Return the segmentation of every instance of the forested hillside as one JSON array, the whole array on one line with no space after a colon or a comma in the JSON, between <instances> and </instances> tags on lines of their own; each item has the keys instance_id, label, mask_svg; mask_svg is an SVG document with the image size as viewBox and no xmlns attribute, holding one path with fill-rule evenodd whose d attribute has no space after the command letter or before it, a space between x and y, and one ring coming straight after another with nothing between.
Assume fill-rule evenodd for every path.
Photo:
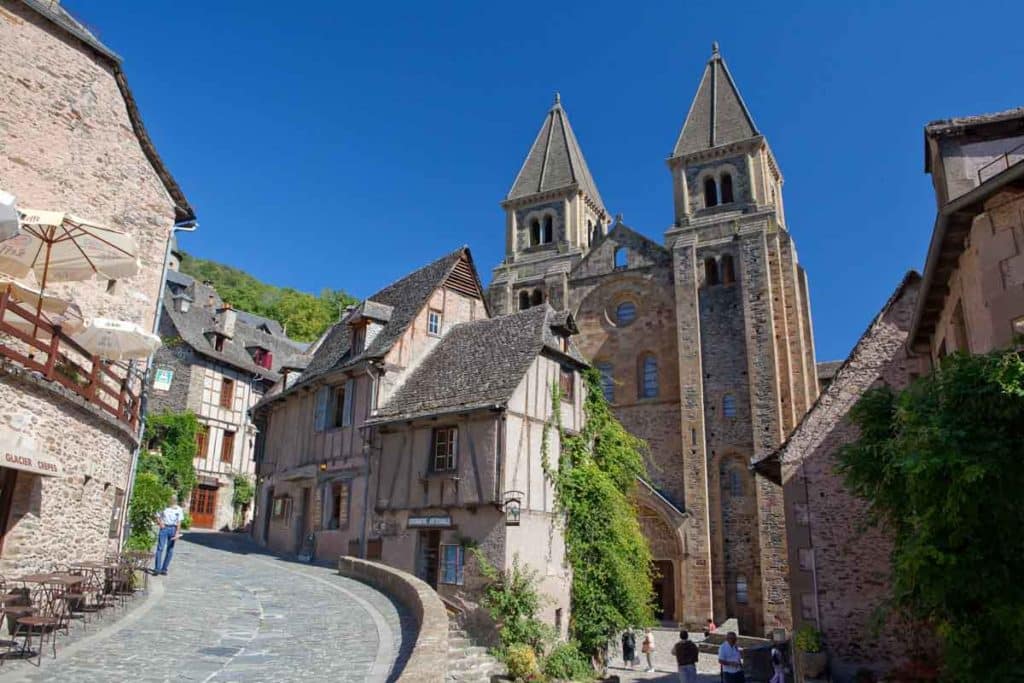
<instances>
[{"instance_id":1,"label":"forested hillside","mask_svg":"<svg viewBox=\"0 0 1024 683\"><path fill-rule=\"evenodd\" d=\"M322 332L339 319L340 312L348 305L357 303L356 299L342 290L325 289L316 295L285 287L280 287L264 283L244 271L213 261L201 259L183 252L180 268L182 272L201 281L209 280L223 300L232 304L236 308L277 320L284 325L290 338L301 341L314 341Z\"/></svg>"}]
</instances>

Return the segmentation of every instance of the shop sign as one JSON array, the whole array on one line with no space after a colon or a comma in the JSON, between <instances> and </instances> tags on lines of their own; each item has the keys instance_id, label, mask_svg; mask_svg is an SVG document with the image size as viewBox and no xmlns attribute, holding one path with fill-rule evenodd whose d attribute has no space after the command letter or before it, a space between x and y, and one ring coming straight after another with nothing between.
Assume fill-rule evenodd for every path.
<instances>
[{"instance_id":1,"label":"shop sign","mask_svg":"<svg viewBox=\"0 0 1024 683\"><path fill-rule=\"evenodd\" d=\"M21 470L45 476L57 476L61 474L61 467L57 458L50 454L38 451L32 439L4 430L0 430L0 466Z\"/></svg>"},{"instance_id":2,"label":"shop sign","mask_svg":"<svg viewBox=\"0 0 1024 683\"><path fill-rule=\"evenodd\" d=\"M450 516L445 515L443 516L427 516L409 517L407 523L407 528L448 528L452 526L452 521Z\"/></svg>"},{"instance_id":3,"label":"shop sign","mask_svg":"<svg viewBox=\"0 0 1024 683\"><path fill-rule=\"evenodd\" d=\"M155 373L153 386L155 390L168 391L170 388L173 377L173 371L168 368L156 368Z\"/></svg>"}]
</instances>

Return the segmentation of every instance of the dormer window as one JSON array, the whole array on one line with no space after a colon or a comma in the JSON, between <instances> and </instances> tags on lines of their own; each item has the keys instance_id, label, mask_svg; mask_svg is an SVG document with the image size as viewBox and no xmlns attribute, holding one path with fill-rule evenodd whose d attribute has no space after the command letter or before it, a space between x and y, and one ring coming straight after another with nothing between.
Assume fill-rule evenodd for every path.
<instances>
[{"instance_id":1,"label":"dormer window","mask_svg":"<svg viewBox=\"0 0 1024 683\"><path fill-rule=\"evenodd\" d=\"M214 336L214 344L215 350L219 352L223 352L224 348L224 344L227 336L221 334L215 333Z\"/></svg>"},{"instance_id":2,"label":"dormer window","mask_svg":"<svg viewBox=\"0 0 1024 683\"><path fill-rule=\"evenodd\" d=\"M427 331L430 336L440 336L442 327L442 316L441 311L432 309L428 311Z\"/></svg>"},{"instance_id":3,"label":"dormer window","mask_svg":"<svg viewBox=\"0 0 1024 683\"><path fill-rule=\"evenodd\" d=\"M364 325L359 325L357 326L353 326L352 335L352 342L351 346L353 355L361 352L364 346L366 329Z\"/></svg>"},{"instance_id":4,"label":"dormer window","mask_svg":"<svg viewBox=\"0 0 1024 683\"><path fill-rule=\"evenodd\" d=\"M254 347L252 350L252 355L254 363L266 369L270 369L272 366L272 353L268 350L261 347Z\"/></svg>"}]
</instances>

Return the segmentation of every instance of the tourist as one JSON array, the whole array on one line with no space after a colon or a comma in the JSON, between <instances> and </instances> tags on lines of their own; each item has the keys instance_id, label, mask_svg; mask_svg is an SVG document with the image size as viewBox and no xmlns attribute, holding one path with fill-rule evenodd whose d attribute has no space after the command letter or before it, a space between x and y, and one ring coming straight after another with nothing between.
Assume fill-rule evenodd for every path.
<instances>
[{"instance_id":1,"label":"tourist","mask_svg":"<svg viewBox=\"0 0 1024 683\"><path fill-rule=\"evenodd\" d=\"M676 658L678 669L679 683L698 683L696 664L699 658L699 652L697 646L693 641L689 640L689 636L687 630L681 630L679 636L680 640L674 645L672 653Z\"/></svg>"},{"instance_id":2,"label":"tourist","mask_svg":"<svg viewBox=\"0 0 1024 683\"><path fill-rule=\"evenodd\" d=\"M169 564L172 557L175 543L180 537L181 523L184 517L184 512L178 504L178 498L176 494L172 494L169 505L155 515L160 528L158 535L158 543L155 555L154 574L166 575ZM161 555L164 556L161 564Z\"/></svg>"},{"instance_id":3,"label":"tourist","mask_svg":"<svg viewBox=\"0 0 1024 683\"><path fill-rule=\"evenodd\" d=\"M650 673L655 671L653 660L655 645L652 629L649 627L645 629L645 634L642 643L641 652L646 655L647 667L646 672Z\"/></svg>"},{"instance_id":4,"label":"tourist","mask_svg":"<svg viewBox=\"0 0 1024 683\"><path fill-rule=\"evenodd\" d=\"M635 656L635 637L632 628L627 628L622 637L622 649L624 662L626 667L631 668L633 667Z\"/></svg>"},{"instance_id":5,"label":"tourist","mask_svg":"<svg viewBox=\"0 0 1024 683\"><path fill-rule=\"evenodd\" d=\"M773 646L771 650L771 662L773 669L773 675L769 682L770 683L785 683L785 676L783 656L780 650L777 646Z\"/></svg>"},{"instance_id":6,"label":"tourist","mask_svg":"<svg viewBox=\"0 0 1024 683\"><path fill-rule=\"evenodd\" d=\"M706 622L706 626L704 632L705 638L711 633L715 631L717 627L712 618L708 618Z\"/></svg>"},{"instance_id":7,"label":"tourist","mask_svg":"<svg viewBox=\"0 0 1024 683\"><path fill-rule=\"evenodd\" d=\"M742 666L742 655L740 650L737 646L737 634L731 631L727 633L726 640L719 648L718 655L718 659L721 666L723 683L745 683L745 678Z\"/></svg>"}]
</instances>

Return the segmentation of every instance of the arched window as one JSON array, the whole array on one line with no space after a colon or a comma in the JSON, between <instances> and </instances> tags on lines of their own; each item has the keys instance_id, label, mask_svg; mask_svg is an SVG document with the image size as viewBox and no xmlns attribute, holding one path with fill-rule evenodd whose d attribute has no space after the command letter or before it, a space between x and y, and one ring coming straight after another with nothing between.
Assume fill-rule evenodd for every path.
<instances>
[{"instance_id":1,"label":"arched window","mask_svg":"<svg viewBox=\"0 0 1024 683\"><path fill-rule=\"evenodd\" d=\"M731 418L736 416L737 412L737 406L735 396L731 394L726 394L723 399L723 413L725 417Z\"/></svg>"},{"instance_id":2,"label":"arched window","mask_svg":"<svg viewBox=\"0 0 1024 683\"><path fill-rule=\"evenodd\" d=\"M600 381L603 394L606 401L610 403L614 402L614 390L613 367L611 363L605 362L599 362L594 365L600 374Z\"/></svg>"},{"instance_id":3,"label":"arched window","mask_svg":"<svg viewBox=\"0 0 1024 683\"><path fill-rule=\"evenodd\" d=\"M543 292L539 289L535 289L532 294L530 302L531 306L536 306L542 304L544 301L544 296Z\"/></svg>"},{"instance_id":4,"label":"arched window","mask_svg":"<svg viewBox=\"0 0 1024 683\"><path fill-rule=\"evenodd\" d=\"M735 282L735 272L733 258L731 254L724 254L721 258L720 267L721 265L721 280L723 284L730 284Z\"/></svg>"},{"instance_id":5,"label":"arched window","mask_svg":"<svg viewBox=\"0 0 1024 683\"><path fill-rule=\"evenodd\" d=\"M587 222L587 235L590 242L594 242L594 226L593 221L589 220Z\"/></svg>"},{"instance_id":6,"label":"arched window","mask_svg":"<svg viewBox=\"0 0 1024 683\"><path fill-rule=\"evenodd\" d=\"M704 194L705 208L709 208L718 205L718 196L716 184L713 177L707 177L704 181Z\"/></svg>"},{"instance_id":7,"label":"arched window","mask_svg":"<svg viewBox=\"0 0 1024 683\"><path fill-rule=\"evenodd\" d=\"M553 224L551 215L545 216L541 232L540 241L543 244L551 243L553 238Z\"/></svg>"},{"instance_id":8,"label":"arched window","mask_svg":"<svg viewBox=\"0 0 1024 683\"><path fill-rule=\"evenodd\" d=\"M704 263L705 271L705 284L709 286L719 285L719 274L717 262L713 257L706 258Z\"/></svg>"},{"instance_id":9,"label":"arched window","mask_svg":"<svg viewBox=\"0 0 1024 683\"><path fill-rule=\"evenodd\" d=\"M659 392L657 358L652 354L644 355L641 361L640 372L640 398L652 398L657 397Z\"/></svg>"},{"instance_id":10,"label":"arched window","mask_svg":"<svg viewBox=\"0 0 1024 683\"><path fill-rule=\"evenodd\" d=\"M530 306L530 295L528 291L523 290L519 294L519 310L527 310Z\"/></svg>"},{"instance_id":11,"label":"arched window","mask_svg":"<svg viewBox=\"0 0 1024 683\"><path fill-rule=\"evenodd\" d=\"M541 228L540 221L536 218L532 220L530 227L530 246L535 246L541 243Z\"/></svg>"},{"instance_id":12,"label":"arched window","mask_svg":"<svg viewBox=\"0 0 1024 683\"><path fill-rule=\"evenodd\" d=\"M628 325L634 321L636 316L636 307L634 303L630 301L626 301L619 304L616 309L616 321L617 325L622 326Z\"/></svg>"},{"instance_id":13,"label":"arched window","mask_svg":"<svg viewBox=\"0 0 1024 683\"><path fill-rule=\"evenodd\" d=\"M628 263L628 254L625 247L619 247L615 250L614 259L614 265L616 269L623 269L627 267Z\"/></svg>"},{"instance_id":14,"label":"arched window","mask_svg":"<svg viewBox=\"0 0 1024 683\"><path fill-rule=\"evenodd\" d=\"M597 241L601 235L601 226L599 222L593 226L591 233L591 244Z\"/></svg>"},{"instance_id":15,"label":"arched window","mask_svg":"<svg viewBox=\"0 0 1024 683\"><path fill-rule=\"evenodd\" d=\"M741 575L736 578L736 602L739 604L747 604L749 599L748 592L748 586L746 577Z\"/></svg>"},{"instance_id":16,"label":"arched window","mask_svg":"<svg viewBox=\"0 0 1024 683\"><path fill-rule=\"evenodd\" d=\"M733 182L730 173L724 173L721 178L721 203L724 204L732 203L734 201L733 192Z\"/></svg>"}]
</instances>

